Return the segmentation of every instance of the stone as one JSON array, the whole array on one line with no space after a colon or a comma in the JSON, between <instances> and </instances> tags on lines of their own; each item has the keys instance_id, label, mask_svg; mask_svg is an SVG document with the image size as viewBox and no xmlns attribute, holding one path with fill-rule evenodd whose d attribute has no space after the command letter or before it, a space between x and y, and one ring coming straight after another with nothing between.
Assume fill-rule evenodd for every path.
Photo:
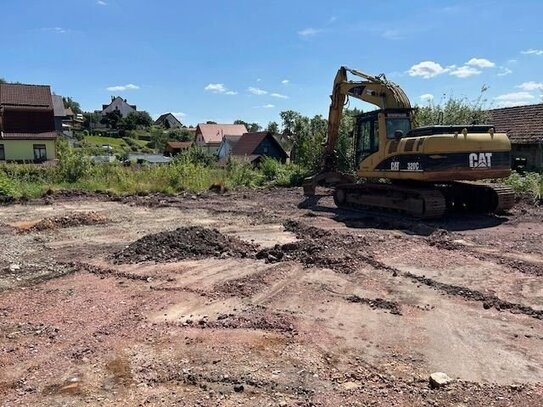
<instances>
[{"instance_id":1,"label":"stone","mask_svg":"<svg viewBox=\"0 0 543 407\"><path fill-rule=\"evenodd\" d=\"M442 372L435 372L430 375L429 382L431 388L435 389L440 388L452 382L453 380L446 374Z\"/></svg>"},{"instance_id":2,"label":"stone","mask_svg":"<svg viewBox=\"0 0 543 407\"><path fill-rule=\"evenodd\" d=\"M11 272L19 271L21 268L22 267L18 264L10 264L9 269L10 273Z\"/></svg>"},{"instance_id":3,"label":"stone","mask_svg":"<svg viewBox=\"0 0 543 407\"><path fill-rule=\"evenodd\" d=\"M360 387L361 387L361 385L355 382L349 381L341 384L342 387L346 390L351 390L356 389Z\"/></svg>"},{"instance_id":4,"label":"stone","mask_svg":"<svg viewBox=\"0 0 543 407\"><path fill-rule=\"evenodd\" d=\"M243 392L244 390L244 386L241 384L236 384L234 387L234 391L238 393Z\"/></svg>"}]
</instances>

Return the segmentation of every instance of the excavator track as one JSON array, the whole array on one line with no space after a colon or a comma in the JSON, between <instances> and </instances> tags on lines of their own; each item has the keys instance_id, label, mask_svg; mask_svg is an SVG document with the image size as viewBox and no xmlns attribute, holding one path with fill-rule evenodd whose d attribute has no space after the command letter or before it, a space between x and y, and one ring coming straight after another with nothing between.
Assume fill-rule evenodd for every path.
<instances>
[{"instance_id":1,"label":"excavator track","mask_svg":"<svg viewBox=\"0 0 543 407\"><path fill-rule=\"evenodd\" d=\"M334 201L338 207L353 209L374 209L387 210L402 213L416 218L429 219L439 218L444 215L447 208L446 199L442 192L434 188L423 188L400 185L388 184L345 184L336 186L334 197Z\"/></svg>"},{"instance_id":2,"label":"excavator track","mask_svg":"<svg viewBox=\"0 0 543 407\"><path fill-rule=\"evenodd\" d=\"M512 189L504 185L467 182L453 182L448 184L415 186L396 184L342 184L335 187L334 200L338 207L353 209L376 209L396 212L423 219L433 219L440 218L447 212L498 213L502 213L513 207L515 202L515 195Z\"/></svg>"},{"instance_id":3,"label":"excavator track","mask_svg":"<svg viewBox=\"0 0 543 407\"><path fill-rule=\"evenodd\" d=\"M470 182L459 182L453 182L440 188L447 201L447 205L450 210L462 210L470 212L485 213L502 213L512 208L515 203L515 192L509 187L504 185Z\"/></svg>"}]
</instances>

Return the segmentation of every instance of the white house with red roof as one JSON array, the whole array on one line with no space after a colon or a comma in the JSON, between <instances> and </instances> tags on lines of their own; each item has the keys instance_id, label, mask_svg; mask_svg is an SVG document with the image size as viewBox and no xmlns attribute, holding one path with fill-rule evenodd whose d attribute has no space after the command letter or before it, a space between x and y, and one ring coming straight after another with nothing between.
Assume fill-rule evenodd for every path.
<instances>
[{"instance_id":1,"label":"white house with red roof","mask_svg":"<svg viewBox=\"0 0 543 407\"><path fill-rule=\"evenodd\" d=\"M196 127L195 138L195 145L205 149L206 150L211 153L217 153L222 141L225 136L239 136L239 137L248 132L244 124L205 124L201 123Z\"/></svg>"}]
</instances>

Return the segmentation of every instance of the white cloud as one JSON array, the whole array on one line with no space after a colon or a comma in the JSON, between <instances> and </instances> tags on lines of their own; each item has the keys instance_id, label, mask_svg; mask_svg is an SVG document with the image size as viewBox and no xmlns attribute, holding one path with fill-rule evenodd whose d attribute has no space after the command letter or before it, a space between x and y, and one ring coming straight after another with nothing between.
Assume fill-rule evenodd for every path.
<instances>
[{"instance_id":1,"label":"white cloud","mask_svg":"<svg viewBox=\"0 0 543 407\"><path fill-rule=\"evenodd\" d=\"M524 91L535 91L533 90L543 91L543 82L528 81L530 82L525 82L520 85L516 86L518 88Z\"/></svg>"},{"instance_id":2,"label":"white cloud","mask_svg":"<svg viewBox=\"0 0 543 407\"><path fill-rule=\"evenodd\" d=\"M337 22L337 17L333 16L332 17L331 16L327 22L327 25L333 24L336 20Z\"/></svg>"},{"instance_id":3,"label":"white cloud","mask_svg":"<svg viewBox=\"0 0 543 407\"><path fill-rule=\"evenodd\" d=\"M455 76L459 78L465 78L481 74L481 71L474 68L473 67L464 65L460 67L456 68L450 72L450 75Z\"/></svg>"},{"instance_id":4,"label":"white cloud","mask_svg":"<svg viewBox=\"0 0 543 407\"><path fill-rule=\"evenodd\" d=\"M206 91L208 91L214 93L223 93L227 91L226 87L221 83L210 83L203 89Z\"/></svg>"},{"instance_id":5,"label":"white cloud","mask_svg":"<svg viewBox=\"0 0 543 407\"><path fill-rule=\"evenodd\" d=\"M273 108L276 106L272 104L268 104L264 105L261 107L269 109L269 108Z\"/></svg>"},{"instance_id":6,"label":"white cloud","mask_svg":"<svg viewBox=\"0 0 543 407\"><path fill-rule=\"evenodd\" d=\"M277 93L271 93L270 96L282 99L288 99L289 97L285 95Z\"/></svg>"},{"instance_id":7,"label":"white cloud","mask_svg":"<svg viewBox=\"0 0 543 407\"><path fill-rule=\"evenodd\" d=\"M519 61L516 59L510 59L506 62L508 63L511 64L515 64Z\"/></svg>"},{"instance_id":8,"label":"white cloud","mask_svg":"<svg viewBox=\"0 0 543 407\"><path fill-rule=\"evenodd\" d=\"M306 29L299 31L298 30L298 35L304 38L306 38L314 36L322 31L321 29L307 28Z\"/></svg>"},{"instance_id":9,"label":"white cloud","mask_svg":"<svg viewBox=\"0 0 543 407\"><path fill-rule=\"evenodd\" d=\"M509 93L498 96L493 99L496 100L499 107L506 107L519 106L529 104L533 102L534 96L528 92L523 91L521 92L517 92Z\"/></svg>"},{"instance_id":10,"label":"white cloud","mask_svg":"<svg viewBox=\"0 0 543 407\"><path fill-rule=\"evenodd\" d=\"M506 67L500 67L500 71L497 74L497 76L506 76L514 72L510 69Z\"/></svg>"},{"instance_id":11,"label":"white cloud","mask_svg":"<svg viewBox=\"0 0 543 407\"><path fill-rule=\"evenodd\" d=\"M221 83L209 83L204 89L205 91L218 94L231 95L236 95L239 93L238 92L230 90L229 90Z\"/></svg>"},{"instance_id":12,"label":"white cloud","mask_svg":"<svg viewBox=\"0 0 543 407\"><path fill-rule=\"evenodd\" d=\"M128 84L126 85L120 85L112 86L105 88L109 91L119 91L136 90L140 89L140 87L136 85L132 84Z\"/></svg>"},{"instance_id":13,"label":"white cloud","mask_svg":"<svg viewBox=\"0 0 543 407\"><path fill-rule=\"evenodd\" d=\"M264 95L268 93L268 92L262 89L255 87L249 87L247 90L251 93L255 95Z\"/></svg>"},{"instance_id":14,"label":"white cloud","mask_svg":"<svg viewBox=\"0 0 543 407\"><path fill-rule=\"evenodd\" d=\"M285 79L280 82L285 85L288 84L289 84L289 80L287 79Z\"/></svg>"},{"instance_id":15,"label":"white cloud","mask_svg":"<svg viewBox=\"0 0 543 407\"><path fill-rule=\"evenodd\" d=\"M479 68L491 68L495 66L495 63L488 60L489 59L481 58L473 58L468 61L465 65L478 67Z\"/></svg>"},{"instance_id":16,"label":"white cloud","mask_svg":"<svg viewBox=\"0 0 543 407\"><path fill-rule=\"evenodd\" d=\"M45 31L52 32L59 34L63 34L68 32L68 30L64 28L56 26L57 27L50 27L44 28L41 30Z\"/></svg>"},{"instance_id":17,"label":"white cloud","mask_svg":"<svg viewBox=\"0 0 543 407\"><path fill-rule=\"evenodd\" d=\"M427 93L420 96L420 99L425 102L429 102L433 100L434 98L435 97L431 94Z\"/></svg>"},{"instance_id":18,"label":"white cloud","mask_svg":"<svg viewBox=\"0 0 543 407\"><path fill-rule=\"evenodd\" d=\"M256 81L256 82L260 82L263 80L261 78L257 78Z\"/></svg>"},{"instance_id":19,"label":"white cloud","mask_svg":"<svg viewBox=\"0 0 543 407\"><path fill-rule=\"evenodd\" d=\"M431 61L423 61L414 65L410 68L408 72L410 76L414 76L414 77L418 76L422 77L426 79L431 78L444 73L448 71L448 69L443 67L438 63Z\"/></svg>"},{"instance_id":20,"label":"white cloud","mask_svg":"<svg viewBox=\"0 0 543 407\"><path fill-rule=\"evenodd\" d=\"M527 50L521 51L521 54L530 55L543 55L543 50L537 49L529 49Z\"/></svg>"},{"instance_id":21,"label":"white cloud","mask_svg":"<svg viewBox=\"0 0 543 407\"><path fill-rule=\"evenodd\" d=\"M103 6L106 6L107 4L107 2L102 0L98 0L96 4Z\"/></svg>"}]
</instances>

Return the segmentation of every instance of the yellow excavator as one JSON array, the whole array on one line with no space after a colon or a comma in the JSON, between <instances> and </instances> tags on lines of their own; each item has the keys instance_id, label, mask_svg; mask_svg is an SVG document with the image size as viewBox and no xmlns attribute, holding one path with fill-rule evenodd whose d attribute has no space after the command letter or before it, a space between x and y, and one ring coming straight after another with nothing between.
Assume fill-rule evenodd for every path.
<instances>
[{"instance_id":1,"label":"yellow excavator","mask_svg":"<svg viewBox=\"0 0 543 407\"><path fill-rule=\"evenodd\" d=\"M414 128L413 109L408 98L402 89L383 75L373 76L345 67L340 67L334 81L328 123L328 135L324 151L322 169L320 173L304 180L304 195L315 195L316 185L335 186L334 201L338 207L361 209L366 208L386 209L420 218L438 218L451 210L488 213L500 213L514 206L514 191L508 187L499 184L477 183L473 181L507 177L511 172L511 144L506 134L495 132L491 125L451 125ZM353 138L358 177L363 178L365 182L357 182L354 177L338 172L336 168L336 147L343 110L348 97L353 97L377 106L379 110L368 112L357 117ZM358 80L348 80L347 73L356 76Z\"/></svg>"}]
</instances>

